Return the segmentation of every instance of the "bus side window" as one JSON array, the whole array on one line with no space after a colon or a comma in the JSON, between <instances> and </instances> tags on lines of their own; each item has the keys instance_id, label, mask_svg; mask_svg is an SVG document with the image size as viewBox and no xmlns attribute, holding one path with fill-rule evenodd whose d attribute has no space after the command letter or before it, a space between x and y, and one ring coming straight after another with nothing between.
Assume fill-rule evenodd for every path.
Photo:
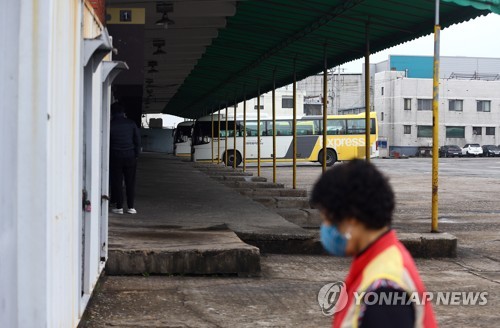
<instances>
[{"instance_id":1,"label":"bus side window","mask_svg":"<svg viewBox=\"0 0 500 328\"><path fill-rule=\"evenodd\" d=\"M340 135L345 134L346 128L346 120L342 119L329 119L327 122L327 134L330 135Z\"/></svg>"},{"instance_id":2,"label":"bus side window","mask_svg":"<svg viewBox=\"0 0 500 328\"><path fill-rule=\"evenodd\" d=\"M350 135L363 134L365 133L365 120L363 119L348 119L347 122L348 130L348 134Z\"/></svg>"}]
</instances>

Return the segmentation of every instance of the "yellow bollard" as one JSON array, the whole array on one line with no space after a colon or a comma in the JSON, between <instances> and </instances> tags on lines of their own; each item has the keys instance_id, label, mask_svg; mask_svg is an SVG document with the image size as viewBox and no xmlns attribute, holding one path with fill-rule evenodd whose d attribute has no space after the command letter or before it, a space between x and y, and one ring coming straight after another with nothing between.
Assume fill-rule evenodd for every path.
<instances>
[{"instance_id":1,"label":"yellow bollard","mask_svg":"<svg viewBox=\"0 0 500 328\"><path fill-rule=\"evenodd\" d=\"M323 84L323 139L323 143L322 150L323 148L322 158L323 156L322 165L322 172L325 172L327 167L326 163L327 159L327 95L328 91L327 86L327 61L326 50L326 46L325 44L324 59Z\"/></svg>"},{"instance_id":2,"label":"yellow bollard","mask_svg":"<svg viewBox=\"0 0 500 328\"><path fill-rule=\"evenodd\" d=\"M440 51L440 27L438 24L438 17L434 29L434 57L433 80L433 135L432 158L432 223L431 232L438 232L438 189L439 153L438 147L439 145L439 67L440 59L439 61Z\"/></svg>"},{"instance_id":3,"label":"yellow bollard","mask_svg":"<svg viewBox=\"0 0 500 328\"><path fill-rule=\"evenodd\" d=\"M227 151L228 145L228 107L226 102L225 113L225 146L224 153L225 165L227 168L228 164L228 149Z\"/></svg>"},{"instance_id":4,"label":"yellow bollard","mask_svg":"<svg viewBox=\"0 0 500 328\"><path fill-rule=\"evenodd\" d=\"M242 158L243 162L243 170L245 173L246 169L246 96L244 96L243 107L243 154Z\"/></svg>"},{"instance_id":5,"label":"yellow bollard","mask_svg":"<svg viewBox=\"0 0 500 328\"><path fill-rule=\"evenodd\" d=\"M213 111L211 114L211 163L214 163L214 122Z\"/></svg>"},{"instance_id":6,"label":"yellow bollard","mask_svg":"<svg viewBox=\"0 0 500 328\"><path fill-rule=\"evenodd\" d=\"M365 158L368 163L370 160L370 101L370 52L369 31L368 23L366 26L366 42L365 65Z\"/></svg>"},{"instance_id":7,"label":"yellow bollard","mask_svg":"<svg viewBox=\"0 0 500 328\"><path fill-rule=\"evenodd\" d=\"M260 178L261 174L261 163L260 159L261 155L261 148L260 141L261 137L260 122L260 82L258 82L258 86L257 105L257 164L258 162L257 174Z\"/></svg>"},{"instance_id":8,"label":"yellow bollard","mask_svg":"<svg viewBox=\"0 0 500 328\"><path fill-rule=\"evenodd\" d=\"M221 133L220 128L221 124L220 117L220 109L219 107L218 116L218 139L217 137L218 143L218 151L217 160L217 164L220 164L220 137Z\"/></svg>"},{"instance_id":9,"label":"yellow bollard","mask_svg":"<svg viewBox=\"0 0 500 328\"><path fill-rule=\"evenodd\" d=\"M273 183L276 183L276 156L277 151L276 142L276 109L275 88L275 70L274 69L273 74L273 79L272 100L272 111L273 131Z\"/></svg>"}]
</instances>

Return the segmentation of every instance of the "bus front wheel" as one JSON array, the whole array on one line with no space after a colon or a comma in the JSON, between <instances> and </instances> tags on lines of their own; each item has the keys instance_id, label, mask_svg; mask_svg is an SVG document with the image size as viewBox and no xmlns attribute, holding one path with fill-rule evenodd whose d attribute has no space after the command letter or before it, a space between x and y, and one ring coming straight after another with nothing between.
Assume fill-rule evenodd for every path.
<instances>
[{"instance_id":1,"label":"bus front wheel","mask_svg":"<svg viewBox=\"0 0 500 328\"><path fill-rule=\"evenodd\" d=\"M225 152L223 156L223 163L225 163L226 161L226 157L227 155L227 166L229 167L233 167L234 161L234 150L230 150L226 152ZM242 157L240 153L237 150L236 153L236 167L240 165L242 161Z\"/></svg>"},{"instance_id":2,"label":"bus front wheel","mask_svg":"<svg viewBox=\"0 0 500 328\"><path fill-rule=\"evenodd\" d=\"M337 156L335 151L331 149L327 149L326 154L326 166L332 166L337 160ZM322 149L319 153L319 157L318 159L319 163L323 164L323 152Z\"/></svg>"}]
</instances>

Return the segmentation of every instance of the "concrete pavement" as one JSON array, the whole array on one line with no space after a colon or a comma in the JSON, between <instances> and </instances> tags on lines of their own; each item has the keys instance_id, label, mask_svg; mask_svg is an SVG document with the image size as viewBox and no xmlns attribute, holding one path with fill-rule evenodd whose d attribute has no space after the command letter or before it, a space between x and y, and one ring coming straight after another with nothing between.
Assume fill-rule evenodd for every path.
<instances>
[{"instance_id":1,"label":"concrete pavement","mask_svg":"<svg viewBox=\"0 0 500 328\"><path fill-rule=\"evenodd\" d=\"M330 327L332 318L323 315L317 301L317 294L324 284L343 280L348 271L350 260L325 256L265 255L261 257L262 273L259 278L240 278L228 276L193 277L189 276L107 277L102 281L79 328L124 327L247 327ZM429 291L488 291L488 304L481 306L440 305L434 307L440 327L498 327L498 309L500 305L500 270L496 264L490 263L481 269L464 266L462 260L428 260L420 259L416 261L423 279Z\"/></svg>"},{"instance_id":2,"label":"concrete pavement","mask_svg":"<svg viewBox=\"0 0 500 328\"><path fill-rule=\"evenodd\" d=\"M316 300L319 289L326 283L342 280L348 271L350 259L322 256L280 255L260 254L261 276L252 278L238 278L234 276L132 276L123 277L109 276L102 280L79 327L104 327L108 326L125 327L329 327L332 318L323 316ZM485 306L441 305L433 307L441 327L498 327L498 309L500 305L500 204L496 196L500 191L500 170L488 169L499 165L498 160L474 159L454 162L446 161L441 177L440 211L440 228L459 237L457 259L415 259L421 275L429 291L486 291L488 302ZM419 159L404 160L378 160L374 161L390 178L397 195L395 226L401 232L428 231L430 225L429 220L430 179L428 167L430 161ZM300 166L299 185L306 189L310 188L321 171L320 166ZM290 167L279 169L279 182L286 185L291 172ZM271 173L270 169L263 169L263 176ZM133 220L124 216L119 219Z\"/></svg>"}]
</instances>

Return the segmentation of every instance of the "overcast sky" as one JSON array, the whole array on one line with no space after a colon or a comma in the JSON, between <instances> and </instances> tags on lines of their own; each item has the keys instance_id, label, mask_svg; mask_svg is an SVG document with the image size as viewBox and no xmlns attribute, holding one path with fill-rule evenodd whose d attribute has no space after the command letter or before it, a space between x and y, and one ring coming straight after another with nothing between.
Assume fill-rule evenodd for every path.
<instances>
[{"instance_id":1,"label":"overcast sky","mask_svg":"<svg viewBox=\"0 0 500 328\"><path fill-rule=\"evenodd\" d=\"M494 14L490 14L487 16L479 17L473 20L459 24L457 24L445 29L441 33L441 56L457 56L480 57L500 57L500 41L498 34L500 31L500 15ZM388 55L433 55L433 35L429 35L410 42L405 43L374 54L370 56L370 62L375 63L388 59ZM365 59L361 59L342 65L344 73L360 73Z\"/></svg>"}]
</instances>

